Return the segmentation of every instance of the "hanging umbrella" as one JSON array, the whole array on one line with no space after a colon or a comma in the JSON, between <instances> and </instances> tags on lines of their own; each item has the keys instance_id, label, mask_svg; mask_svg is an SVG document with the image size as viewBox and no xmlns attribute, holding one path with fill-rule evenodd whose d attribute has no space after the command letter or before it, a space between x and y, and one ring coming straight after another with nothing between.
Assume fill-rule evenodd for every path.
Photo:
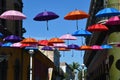
<instances>
[{"instance_id":1,"label":"hanging umbrella","mask_svg":"<svg viewBox=\"0 0 120 80\"><path fill-rule=\"evenodd\" d=\"M110 45L108 44L104 44L100 46L104 49L109 49L114 48Z\"/></svg>"},{"instance_id":2,"label":"hanging umbrella","mask_svg":"<svg viewBox=\"0 0 120 80\"><path fill-rule=\"evenodd\" d=\"M54 46L52 47L57 48L67 48L67 45L63 43L56 43L52 45Z\"/></svg>"},{"instance_id":3,"label":"hanging umbrella","mask_svg":"<svg viewBox=\"0 0 120 80\"><path fill-rule=\"evenodd\" d=\"M118 11L116 8L103 8L105 9L101 9L100 12L99 10L95 16L98 17L107 17L120 15L119 9Z\"/></svg>"},{"instance_id":4,"label":"hanging umbrella","mask_svg":"<svg viewBox=\"0 0 120 80\"><path fill-rule=\"evenodd\" d=\"M26 16L22 13L19 11L13 10L10 10L6 11L0 15L1 20L2 19L13 20L21 20L26 19Z\"/></svg>"},{"instance_id":5,"label":"hanging umbrella","mask_svg":"<svg viewBox=\"0 0 120 80\"><path fill-rule=\"evenodd\" d=\"M47 21L47 31L48 29L48 21L51 20L58 18L59 16L53 12L49 11L46 11L42 12L36 15L34 18L35 21Z\"/></svg>"},{"instance_id":6,"label":"hanging umbrella","mask_svg":"<svg viewBox=\"0 0 120 80\"><path fill-rule=\"evenodd\" d=\"M76 37L71 35L72 34L65 34L60 37L58 38L64 40L68 40L68 44L69 44L69 40L76 40L77 38Z\"/></svg>"},{"instance_id":7,"label":"hanging umbrella","mask_svg":"<svg viewBox=\"0 0 120 80\"><path fill-rule=\"evenodd\" d=\"M0 38L4 36L2 35L4 34L0 33Z\"/></svg>"},{"instance_id":8,"label":"hanging umbrella","mask_svg":"<svg viewBox=\"0 0 120 80\"><path fill-rule=\"evenodd\" d=\"M8 43L4 43L3 42L2 47L9 47L13 44L10 42L6 42Z\"/></svg>"},{"instance_id":9,"label":"hanging umbrella","mask_svg":"<svg viewBox=\"0 0 120 80\"><path fill-rule=\"evenodd\" d=\"M69 51L71 50L67 48L58 48L59 51L64 51L62 52ZM65 56L64 52L63 54L63 58Z\"/></svg>"},{"instance_id":10,"label":"hanging umbrella","mask_svg":"<svg viewBox=\"0 0 120 80\"><path fill-rule=\"evenodd\" d=\"M79 50L91 50L92 49L91 46L85 45L81 45L83 46L80 46Z\"/></svg>"},{"instance_id":11,"label":"hanging umbrella","mask_svg":"<svg viewBox=\"0 0 120 80\"><path fill-rule=\"evenodd\" d=\"M86 30L78 30L71 35L75 36L91 36L92 33Z\"/></svg>"},{"instance_id":12,"label":"hanging umbrella","mask_svg":"<svg viewBox=\"0 0 120 80\"><path fill-rule=\"evenodd\" d=\"M27 50L34 50L34 51L39 49L37 47L33 47L29 46L28 48L28 46L24 48Z\"/></svg>"},{"instance_id":13,"label":"hanging umbrella","mask_svg":"<svg viewBox=\"0 0 120 80\"><path fill-rule=\"evenodd\" d=\"M52 38L47 42L52 43L64 43L64 40L57 38Z\"/></svg>"},{"instance_id":14,"label":"hanging umbrella","mask_svg":"<svg viewBox=\"0 0 120 80\"><path fill-rule=\"evenodd\" d=\"M93 45L92 47L91 45L92 50L102 50L103 48L101 46L97 45Z\"/></svg>"},{"instance_id":15,"label":"hanging umbrella","mask_svg":"<svg viewBox=\"0 0 120 80\"><path fill-rule=\"evenodd\" d=\"M32 44L37 44L38 42L36 39L32 38L26 38L22 40L21 43Z\"/></svg>"},{"instance_id":16,"label":"hanging umbrella","mask_svg":"<svg viewBox=\"0 0 120 80\"><path fill-rule=\"evenodd\" d=\"M21 48L21 45L23 45L19 42L15 43L14 43L10 46L12 47L16 47Z\"/></svg>"},{"instance_id":17,"label":"hanging umbrella","mask_svg":"<svg viewBox=\"0 0 120 80\"><path fill-rule=\"evenodd\" d=\"M99 24L95 24L93 25L88 27L87 30L90 31L107 31L108 29L105 25Z\"/></svg>"},{"instance_id":18,"label":"hanging umbrella","mask_svg":"<svg viewBox=\"0 0 120 80\"><path fill-rule=\"evenodd\" d=\"M38 40L38 45L41 46L53 46L53 43L49 43L49 41L47 40Z\"/></svg>"},{"instance_id":19,"label":"hanging umbrella","mask_svg":"<svg viewBox=\"0 0 120 80\"><path fill-rule=\"evenodd\" d=\"M120 25L120 17L118 16L113 16L112 18L111 16L105 24L108 25Z\"/></svg>"},{"instance_id":20,"label":"hanging umbrella","mask_svg":"<svg viewBox=\"0 0 120 80\"><path fill-rule=\"evenodd\" d=\"M10 35L8 36L3 39L4 41L13 42L18 42L22 40L23 39L18 36L14 35Z\"/></svg>"},{"instance_id":21,"label":"hanging umbrella","mask_svg":"<svg viewBox=\"0 0 120 80\"><path fill-rule=\"evenodd\" d=\"M78 31L78 20L81 19L88 18L89 16L90 15L85 12L80 10L75 10L70 12L66 15L65 15L64 19L69 20L76 20L76 25Z\"/></svg>"},{"instance_id":22,"label":"hanging umbrella","mask_svg":"<svg viewBox=\"0 0 120 80\"><path fill-rule=\"evenodd\" d=\"M49 46L45 46L40 50L52 51L54 50Z\"/></svg>"},{"instance_id":23,"label":"hanging umbrella","mask_svg":"<svg viewBox=\"0 0 120 80\"><path fill-rule=\"evenodd\" d=\"M70 49L78 49L80 47L76 44L70 44L70 46L69 44L67 48ZM72 58L74 55L73 54L73 50L72 53Z\"/></svg>"}]
</instances>

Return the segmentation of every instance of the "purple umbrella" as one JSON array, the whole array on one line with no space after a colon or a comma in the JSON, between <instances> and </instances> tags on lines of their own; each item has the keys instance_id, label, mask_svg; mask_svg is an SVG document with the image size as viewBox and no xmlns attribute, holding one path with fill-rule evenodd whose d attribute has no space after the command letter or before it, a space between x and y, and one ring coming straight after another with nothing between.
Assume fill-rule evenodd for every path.
<instances>
[{"instance_id":1,"label":"purple umbrella","mask_svg":"<svg viewBox=\"0 0 120 80\"><path fill-rule=\"evenodd\" d=\"M52 20L58 18L59 16L53 12L49 11L46 11L42 12L35 16L34 19L36 21L47 21L47 31L48 29L48 20Z\"/></svg>"},{"instance_id":2,"label":"purple umbrella","mask_svg":"<svg viewBox=\"0 0 120 80\"><path fill-rule=\"evenodd\" d=\"M80 47L78 45L74 44L70 44L69 46L68 44L68 49L78 49ZM73 54L73 50L72 53L72 58L74 55Z\"/></svg>"},{"instance_id":3,"label":"purple umbrella","mask_svg":"<svg viewBox=\"0 0 120 80\"><path fill-rule=\"evenodd\" d=\"M13 35L11 35L6 37L2 40L7 41L14 42L18 42L22 40L19 36Z\"/></svg>"},{"instance_id":4,"label":"purple umbrella","mask_svg":"<svg viewBox=\"0 0 120 80\"><path fill-rule=\"evenodd\" d=\"M49 46L45 46L41 49L44 50L49 51L53 51L53 49Z\"/></svg>"}]
</instances>

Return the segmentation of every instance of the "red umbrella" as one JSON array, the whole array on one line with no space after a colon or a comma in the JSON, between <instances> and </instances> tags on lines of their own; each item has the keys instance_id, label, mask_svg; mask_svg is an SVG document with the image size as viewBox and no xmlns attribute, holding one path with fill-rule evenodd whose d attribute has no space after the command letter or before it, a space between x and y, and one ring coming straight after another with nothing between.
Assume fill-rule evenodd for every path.
<instances>
[{"instance_id":1,"label":"red umbrella","mask_svg":"<svg viewBox=\"0 0 120 80\"><path fill-rule=\"evenodd\" d=\"M19 20L26 19L26 16L22 13L19 11L13 10L10 10L6 11L0 15L1 20L2 19L15 20Z\"/></svg>"},{"instance_id":2,"label":"red umbrella","mask_svg":"<svg viewBox=\"0 0 120 80\"><path fill-rule=\"evenodd\" d=\"M80 10L75 10L70 12L64 17L64 19L69 20L76 20L76 21L77 31L78 29L78 20L81 19L88 18L89 16L90 15L85 12Z\"/></svg>"},{"instance_id":3,"label":"red umbrella","mask_svg":"<svg viewBox=\"0 0 120 80\"><path fill-rule=\"evenodd\" d=\"M88 27L87 30L90 31L107 31L108 29L105 25L101 24L95 24L93 25Z\"/></svg>"}]
</instances>

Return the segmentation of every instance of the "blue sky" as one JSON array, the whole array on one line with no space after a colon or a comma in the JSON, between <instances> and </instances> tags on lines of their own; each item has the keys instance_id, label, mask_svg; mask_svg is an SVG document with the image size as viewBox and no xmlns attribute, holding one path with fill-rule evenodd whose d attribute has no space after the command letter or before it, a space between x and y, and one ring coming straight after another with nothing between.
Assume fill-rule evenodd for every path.
<instances>
[{"instance_id":1,"label":"blue sky","mask_svg":"<svg viewBox=\"0 0 120 80\"><path fill-rule=\"evenodd\" d=\"M77 29L76 28L76 24L75 20L64 20L64 16L68 13L76 9L81 10L87 13L88 13L89 10L90 0L41 0L36 0L32 2L25 0L23 0L23 12L27 17L27 19L23 20L23 26L27 31L24 35L24 37L32 37L38 39L36 40L45 39L49 39L55 37L59 37L67 33L73 34ZM37 14L42 12L46 10L47 11L51 11L59 15L59 18L52 20L48 21L49 31L47 31L46 26L46 22L44 21L34 21L33 19ZM62 56L63 52L61 52L61 61L65 61L69 64L73 62L73 61L78 62L81 64L82 64L83 58L83 52L81 51L77 51L73 50L74 55L75 56L71 57L72 51L66 52L65 53L65 57ZM87 19L81 19L83 20L79 20L78 23L79 29L85 29ZM69 44L72 43L78 44L80 47L81 43L81 37L77 37L79 38L77 40L69 41ZM82 57L81 55L82 52Z\"/></svg>"}]
</instances>

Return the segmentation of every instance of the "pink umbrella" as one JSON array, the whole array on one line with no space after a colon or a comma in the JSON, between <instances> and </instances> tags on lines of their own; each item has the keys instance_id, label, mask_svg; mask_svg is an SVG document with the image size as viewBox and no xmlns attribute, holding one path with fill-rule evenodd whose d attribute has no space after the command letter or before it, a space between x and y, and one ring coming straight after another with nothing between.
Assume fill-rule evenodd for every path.
<instances>
[{"instance_id":1,"label":"pink umbrella","mask_svg":"<svg viewBox=\"0 0 120 80\"><path fill-rule=\"evenodd\" d=\"M59 39L66 40L76 40L77 38L76 37L71 35L72 34L64 34L66 35L61 35L63 36L59 37ZM68 42L69 44L69 41Z\"/></svg>"},{"instance_id":2,"label":"pink umbrella","mask_svg":"<svg viewBox=\"0 0 120 80\"><path fill-rule=\"evenodd\" d=\"M52 45L54 46L52 47L57 48L67 48L67 45L63 43L56 43Z\"/></svg>"},{"instance_id":3,"label":"pink umbrella","mask_svg":"<svg viewBox=\"0 0 120 80\"><path fill-rule=\"evenodd\" d=\"M0 15L1 20L2 19L13 20L19 20L26 19L26 16L22 13L19 11L13 10L10 10L6 11Z\"/></svg>"},{"instance_id":4,"label":"pink umbrella","mask_svg":"<svg viewBox=\"0 0 120 80\"><path fill-rule=\"evenodd\" d=\"M111 16L105 24L108 25L120 25L120 17L118 16L113 16L112 18Z\"/></svg>"},{"instance_id":5,"label":"pink umbrella","mask_svg":"<svg viewBox=\"0 0 120 80\"><path fill-rule=\"evenodd\" d=\"M92 47L91 45L92 50L102 50L103 48L101 46L97 45L93 45Z\"/></svg>"},{"instance_id":6,"label":"pink umbrella","mask_svg":"<svg viewBox=\"0 0 120 80\"><path fill-rule=\"evenodd\" d=\"M16 47L20 48L22 44L23 43L18 42L16 43L14 43L10 46L12 47Z\"/></svg>"}]
</instances>

